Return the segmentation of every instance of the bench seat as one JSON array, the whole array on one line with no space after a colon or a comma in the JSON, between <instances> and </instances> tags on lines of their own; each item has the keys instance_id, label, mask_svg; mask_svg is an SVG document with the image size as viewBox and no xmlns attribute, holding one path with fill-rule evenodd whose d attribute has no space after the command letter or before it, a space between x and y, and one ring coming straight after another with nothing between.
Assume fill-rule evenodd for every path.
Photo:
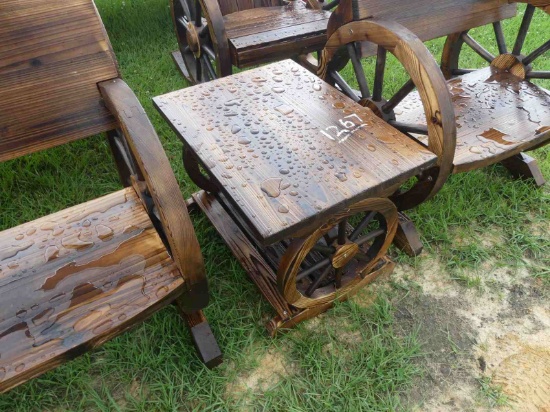
<instances>
[{"instance_id":1,"label":"bench seat","mask_svg":"<svg viewBox=\"0 0 550 412\"><path fill-rule=\"evenodd\" d=\"M227 35L229 40L233 64L239 67L245 67L273 61L299 54L303 54L322 49L326 40L326 29L330 13L325 11L308 9L302 0L295 0L282 7L265 7L250 9L229 14L223 17Z\"/></svg>"},{"instance_id":2,"label":"bench seat","mask_svg":"<svg viewBox=\"0 0 550 412\"><path fill-rule=\"evenodd\" d=\"M40 374L116 336L170 302L169 295L178 292L184 280L154 227L134 190L130 187L16 227L0 232L0 344L0 392Z\"/></svg>"},{"instance_id":3,"label":"bench seat","mask_svg":"<svg viewBox=\"0 0 550 412\"><path fill-rule=\"evenodd\" d=\"M454 172L458 173L476 169L480 167L498 162L522 151L535 148L550 138L550 92L528 81L521 81L509 74L493 74L489 67L449 80L447 85L452 97L457 123L457 141L454 162ZM423 107L417 92L412 92L395 110L398 122L418 124L426 124Z\"/></svg>"}]
</instances>

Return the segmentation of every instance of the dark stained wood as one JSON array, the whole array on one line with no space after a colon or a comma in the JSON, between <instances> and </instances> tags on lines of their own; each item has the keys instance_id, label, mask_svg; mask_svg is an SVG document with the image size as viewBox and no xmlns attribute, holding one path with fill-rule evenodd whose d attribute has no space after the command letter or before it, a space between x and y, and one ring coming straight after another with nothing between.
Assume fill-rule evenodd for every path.
<instances>
[{"instance_id":1,"label":"dark stained wood","mask_svg":"<svg viewBox=\"0 0 550 412\"><path fill-rule=\"evenodd\" d=\"M29 0L4 0L0 9L0 98L0 161L6 160L112 129L116 126L116 121L101 103L96 84L101 81L116 78L119 74L110 43L92 2L88 0L54 1Z\"/></svg>"},{"instance_id":2,"label":"dark stained wood","mask_svg":"<svg viewBox=\"0 0 550 412\"><path fill-rule=\"evenodd\" d=\"M191 314L185 314L185 308L180 309L180 314L187 324L195 347L202 361L207 367L211 369L217 366L223 362L223 356L205 316L201 310Z\"/></svg>"},{"instance_id":3,"label":"dark stained wood","mask_svg":"<svg viewBox=\"0 0 550 412\"><path fill-rule=\"evenodd\" d=\"M430 53L419 39L411 32L397 23L368 19L348 23L335 30L329 38L321 54L318 71L321 78L327 79L330 74L330 63L342 47L348 44L367 41L372 45L392 53L406 70L417 89L423 103L424 115L427 120L428 148L438 156L437 169L432 169L430 185L418 184L406 192L392 198L399 210L406 210L415 206L435 195L442 187L452 170L451 162L454 156L456 130L451 100L445 89L445 81ZM394 114L381 112L385 102L380 95L380 100L362 99L359 103L370 108L377 115L391 123ZM385 52L380 52L376 62L385 61ZM376 70L379 84L382 77L381 70ZM332 17L339 17L336 11ZM380 62L379 67L383 66Z\"/></svg>"},{"instance_id":4,"label":"dark stained wood","mask_svg":"<svg viewBox=\"0 0 550 412\"><path fill-rule=\"evenodd\" d=\"M332 307L334 303L334 299L317 305L300 309L289 305L281 294L273 281L277 276L270 265L265 260L242 229L236 224L232 215L228 214L226 207L222 206L218 199L212 195L204 192L200 192L193 195L196 201L244 268L250 278L257 286L274 309L277 314L267 322L266 326L271 337L278 333L294 326L298 323L316 316ZM364 280L346 293L337 294L336 299L342 301L350 297L362 287L381 276L386 275L392 272L395 264L387 258L383 257L372 272L367 275Z\"/></svg>"},{"instance_id":5,"label":"dark stained wood","mask_svg":"<svg viewBox=\"0 0 550 412\"><path fill-rule=\"evenodd\" d=\"M393 241L395 245L409 256L419 256L423 249L423 244L421 241L419 233L411 219L403 213L399 213L398 216L399 222L395 236Z\"/></svg>"},{"instance_id":6,"label":"dark stained wood","mask_svg":"<svg viewBox=\"0 0 550 412\"><path fill-rule=\"evenodd\" d=\"M304 231L308 233L335 212L368 197L387 196L390 188L434 164L435 156L420 145L413 142L377 117L369 110L358 105L292 61L285 61L154 98L155 104L177 133L201 160L224 194L237 205L246 221L262 241L267 245Z\"/></svg>"},{"instance_id":7,"label":"dark stained wood","mask_svg":"<svg viewBox=\"0 0 550 412\"><path fill-rule=\"evenodd\" d=\"M273 337L280 333L293 327L302 321L313 318L333 307L335 301L332 301L315 306L302 309L288 319L283 319L278 316L276 316L270 320L267 324L268 333ZM389 276L393 271L396 264L386 257L382 261L377 269L368 276L369 283L379 278ZM338 298L339 301L345 301L359 291L359 288L345 294L339 295Z\"/></svg>"},{"instance_id":8,"label":"dark stained wood","mask_svg":"<svg viewBox=\"0 0 550 412\"><path fill-rule=\"evenodd\" d=\"M523 153L519 153L504 160L500 163L510 171L515 178L522 179L533 179L533 180L537 186L543 186L546 182L538 165L536 159Z\"/></svg>"},{"instance_id":9,"label":"dark stained wood","mask_svg":"<svg viewBox=\"0 0 550 412\"><path fill-rule=\"evenodd\" d=\"M282 319L287 319L295 311L284 299L278 291L275 282L276 276L273 270L258 251L253 245L246 235L227 212L218 200L212 195L202 191L193 195L193 197L201 209L212 223L220 235L244 268L250 278L262 292L264 296Z\"/></svg>"},{"instance_id":10,"label":"dark stained wood","mask_svg":"<svg viewBox=\"0 0 550 412\"><path fill-rule=\"evenodd\" d=\"M397 210L392 202L383 198L369 198L356 203L334 214L321 226L307 237L294 240L281 260L277 275L278 287L287 302L298 308L306 308L334 301L340 295L350 295L372 281L371 275L391 244L397 228L398 221ZM317 242L343 219L365 212L377 212L383 215L386 220L387 229L383 235L382 243L371 260L363 265L355 264L348 270L347 277L338 289L328 286L329 290L316 290L315 295L305 296L297 287L297 276L302 269L302 263ZM353 249L356 253L361 249L357 239L350 239L350 242L358 247ZM339 269L332 260L329 265ZM337 257L339 253L335 253L332 258Z\"/></svg>"},{"instance_id":11,"label":"dark stained wood","mask_svg":"<svg viewBox=\"0 0 550 412\"><path fill-rule=\"evenodd\" d=\"M40 374L81 353L97 346L145 318L175 297L185 282L167 251L133 189L128 188L106 196L47 216L0 233L0 377L0 393Z\"/></svg>"},{"instance_id":12,"label":"dark stained wood","mask_svg":"<svg viewBox=\"0 0 550 412\"><path fill-rule=\"evenodd\" d=\"M503 0L442 0L435 2L431 0L419 0L407 2L399 0L371 0L367 1L353 0L352 9L345 17L334 21L328 28L327 32L329 37L341 25L350 21L371 18L378 20L393 21L399 23L413 32L423 41L429 40L490 23L515 16L516 8L514 4L508 4ZM364 43L363 56L377 53L375 49Z\"/></svg>"},{"instance_id":13,"label":"dark stained wood","mask_svg":"<svg viewBox=\"0 0 550 412\"><path fill-rule=\"evenodd\" d=\"M233 64L239 67L245 67L266 62L270 62L321 49L326 39L326 27L330 13L326 11L307 9L303 1L292 1L284 7L257 8L224 16L225 29L231 46Z\"/></svg>"},{"instance_id":14,"label":"dark stained wood","mask_svg":"<svg viewBox=\"0 0 550 412\"><path fill-rule=\"evenodd\" d=\"M100 19L91 0L79 0L42 2L8 0L0 5L0 90L3 99L0 103L0 161L84 137L93 133L107 131L122 182L127 188L109 195L53 214L0 233L0 393L33 378L121 333L172 301L176 301L188 320L203 316L199 311L208 303L208 292L201 253L178 185L157 136L135 96L124 82L118 78L116 63ZM205 319L192 327L193 339L203 359L210 365L218 364L217 346Z\"/></svg>"},{"instance_id":15,"label":"dark stained wood","mask_svg":"<svg viewBox=\"0 0 550 412\"><path fill-rule=\"evenodd\" d=\"M118 79L98 84L99 88L107 106L115 115L124 134L146 182L147 188L159 213L161 222L171 250L172 256L185 278L189 290L182 305L186 305L190 313L204 307L208 301L208 291L203 259L197 239L182 196L166 155L151 124L137 98L123 80Z\"/></svg>"},{"instance_id":16,"label":"dark stained wood","mask_svg":"<svg viewBox=\"0 0 550 412\"><path fill-rule=\"evenodd\" d=\"M506 73L497 73L489 67L448 81L448 89L452 97L457 125L457 146L454 162L454 173L471 170L498 162L520 152L537 147L550 139L550 93L533 84ZM414 91L396 109L398 120L410 123L420 123L424 122L422 105Z\"/></svg>"}]
</instances>

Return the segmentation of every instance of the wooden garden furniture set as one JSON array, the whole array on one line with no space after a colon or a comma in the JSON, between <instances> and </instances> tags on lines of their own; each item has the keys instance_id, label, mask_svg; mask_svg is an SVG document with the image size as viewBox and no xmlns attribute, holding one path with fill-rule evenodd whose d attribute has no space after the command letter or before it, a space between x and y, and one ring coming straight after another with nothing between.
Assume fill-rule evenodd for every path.
<instances>
[{"instance_id":1,"label":"wooden garden furniture set","mask_svg":"<svg viewBox=\"0 0 550 412\"><path fill-rule=\"evenodd\" d=\"M550 41L524 55L521 50L534 10L550 13L549 0L530 0L512 53L507 53L500 21L515 15L517 6L503 0L427 1L341 0L327 3L267 0L173 0L171 4L180 50L174 56L185 76L197 85L154 98L155 105L182 141L184 167L200 190L187 202L183 199L162 147L140 104L120 76L107 35L91 0L39 1L6 0L2 5L0 32L0 161L10 159L105 131L125 189L0 233L0 391L5 391L113 337L169 303L176 303L190 327L198 352L209 367L218 364L222 357L201 309L209 302L202 256L186 209L194 202L204 212L276 312L267 326L271 334L322 312L395 267L385 253L400 232L400 245L415 254L419 249L399 212L414 207L438 193L450 174L501 162L517 174L544 182L535 162L521 152L539 147L550 141L550 95L534 81L550 78L549 72L536 69L536 60L550 48ZM384 98L384 75L388 50L411 77L395 95ZM492 23L499 54L494 56L472 38L468 29ZM461 67L461 50L468 45L490 65L477 71ZM422 42L447 35L441 70ZM371 86L360 59L377 56ZM339 73L350 61L358 86L349 85ZM230 76L233 66L247 67L263 63L269 64Z\"/></svg>"},{"instance_id":2,"label":"wooden garden furniture set","mask_svg":"<svg viewBox=\"0 0 550 412\"><path fill-rule=\"evenodd\" d=\"M549 1L529 1L516 40L509 53L505 44L500 20L516 16L517 5L500 0L424 1L341 0L327 20L328 12L296 2L280 4L240 1L230 3L207 1L193 4L172 0L172 12L180 46L179 67L196 86L155 98L155 104L184 143L183 162L192 180L204 191L193 196L277 313L267 326L272 333L325 310L337 299L343 300L381 273L391 271L390 261L383 255L394 238L397 225L409 224L395 213L415 207L436 194L450 175L500 162L518 176L532 177L539 186L544 181L535 161L521 152L541 147L550 140L550 94L532 81L550 78L548 71L534 69L536 60L550 48L550 40L523 56L523 45L534 12L549 13ZM410 78L393 96L385 96L384 77L388 51L393 54ZM468 33L470 29L488 24L494 27L498 55L493 56ZM461 67L461 50L468 46L486 62L488 67L476 70ZM440 69L422 41L447 36ZM232 65L244 67L289 56L305 65L305 69L289 59L230 76ZM419 252L418 242L411 243L410 231L402 230L399 244L413 254ZM354 89L338 72L350 62L359 91ZM367 78L361 59L376 55L373 79ZM285 16L285 24L266 24L259 16L274 16L275 10ZM322 46L309 40L317 36L323 23L327 34ZM295 55L318 50L318 59ZM250 31L232 31L237 20ZM285 49L287 32L294 45ZM317 24L304 25L303 21L316 18ZM314 69L319 78L312 76L306 69ZM272 33L280 27L281 35Z\"/></svg>"},{"instance_id":3,"label":"wooden garden furniture set","mask_svg":"<svg viewBox=\"0 0 550 412\"><path fill-rule=\"evenodd\" d=\"M199 353L208 365L215 366L222 358L202 310L208 304L208 291L203 260L185 202L158 138L135 95L121 78L110 43L93 2L89 0L4 0L0 9L0 162L106 131L124 188L111 194L0 232L0 393L45 372L123 332L169 303L176 303L182 315L187 321Z\"/></svg>"}]
</instances>

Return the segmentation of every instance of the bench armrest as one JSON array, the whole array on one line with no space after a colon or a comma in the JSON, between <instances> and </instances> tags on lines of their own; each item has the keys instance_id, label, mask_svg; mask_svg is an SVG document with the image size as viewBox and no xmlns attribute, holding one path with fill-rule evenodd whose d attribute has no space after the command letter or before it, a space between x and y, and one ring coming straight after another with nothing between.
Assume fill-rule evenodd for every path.
<instances>
[{"instance_id":1,"label":"bench armrest","mask_svg":"<svg viewBox=\"0 0 550 412\"><path fill-rule=\"evenodd\" d=\"M140 170L150 195L157 209L159 219L170 247L171 255L181 272L187 284L188 292L184 298L182 303L189 312L205 307L208 302L208 290L203 259L191 220L188 213L186 203L183 198L167 157L154 129L138 99L128 85L121 78L99 83L99 89L107 107L115 117Z\"/></svg>"}]
</instances>

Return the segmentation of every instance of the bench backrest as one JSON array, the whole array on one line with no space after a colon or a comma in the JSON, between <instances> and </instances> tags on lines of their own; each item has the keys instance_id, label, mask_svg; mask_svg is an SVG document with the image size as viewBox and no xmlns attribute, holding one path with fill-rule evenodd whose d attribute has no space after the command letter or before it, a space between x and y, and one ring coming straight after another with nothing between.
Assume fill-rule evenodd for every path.
<instances>
[{"instance_id":1,"label":"bench backrest","mask_svg":"<svg viewBox=\"0 0 550 412\"><path fill-rule=\"evenodd\" d=\"M2 0L0 4L0 161L6 160L115 128L116 122L103 105L97 86L98 82L118 77L118 68L106 33L93 2L89 0Z\"/></svg>"},{"instance_id":2,"label":"bench backrest","mask_svg":"<svg viewBox=\"0 0 550 412\"><path fill-rule=\"evenodd\" d=\"M340 25L350 21L371 18L389 21L396 21L406 27L413 32L423 41L429 40L512 17L516 14L516 4L509 4L508 0L416 0L412 1L396 0L342 0L337 12L342 14L344 21L337 19L329 24L329 35Z\"/></svg>"},{"instance_id":3,"label":"bench backrest","mask_svg":"<svg viewBox=\"0 0 550 412\"><path fill-rule=\"evenodd\" d=\"M262 7L280 6L284 5L282 0L218 0L218 2L222 15L225 15L239 11ZM295 0L298 1L303 1L301 0Z\"/></svg>"}]
</instances>

